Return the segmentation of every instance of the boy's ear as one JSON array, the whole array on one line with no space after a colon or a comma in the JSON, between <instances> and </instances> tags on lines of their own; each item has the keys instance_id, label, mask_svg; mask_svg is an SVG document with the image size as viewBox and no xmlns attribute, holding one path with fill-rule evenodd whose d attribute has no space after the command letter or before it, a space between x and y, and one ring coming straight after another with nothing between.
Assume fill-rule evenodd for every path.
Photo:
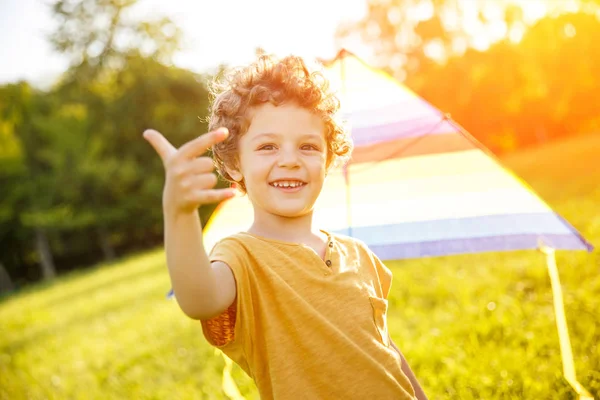
<instances>
[{"instance_id":1,"label":"boy's ear","mask_svg":"<svg viewBox=\"0 0 600 400\"><path fill-rule=\"evenodd\" d=\"M236 168L234 168L226 167L225 169L229 175L234 181L239 182L243 180L243 176L240 171Z\"/></svg>"}]
</instances>

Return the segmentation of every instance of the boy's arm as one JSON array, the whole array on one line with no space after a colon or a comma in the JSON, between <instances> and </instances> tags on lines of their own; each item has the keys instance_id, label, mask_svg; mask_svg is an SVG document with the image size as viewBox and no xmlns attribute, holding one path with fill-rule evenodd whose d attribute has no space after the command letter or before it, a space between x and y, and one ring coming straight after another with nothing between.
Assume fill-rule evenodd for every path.
<instances>
[{"instance_id":1,"label":"boy's arm","mask_svg":"<svg viewBox=\"0 0 600 400\"><path fill-rule=\"evenodd\" d=\"M218 180L212 172L214 168L213 161L208 157L201 157L209 147L227 138L228 130L220 129L190 141L177 149L159 132L152 130L145 131L144 136L160 156L164 166L166 178L163 193L163 206L166 256L168 268L177 302L184 313L194 319L207 319L219 314L232 304L236 295L236 288L233 273L226 264L219 262L211 264L203 245L201 224L197 210L201 205L220 201L233 195L232 189L213 189Z\"/></svg>"},{"instance_id":2,"label":"boy's arm","mask_svg":"<svg viewBox=\"0 0 600 400\"><path fill-rule=\"evenodd\" d=\"M402 362L401 367L403 372L407 376L411 383L415 392L416 396L418 400L427 400L427 396L426 396L417 379L411 369L408 363L399 349L389 335L389 340L393 347L399 354L401 358Z\"/></svg>"},{"instance_id":3,"label":"boy's arm","mask_svg":"<svg viewBox=\"0 0 600 400\"><path fill-rule=\"evenodd\" d=\"M201 224L197 213L187 214L172 214L165 211L165 248L168 268L175 297L181 309L188 317L200 320L212 318L228 308L234 301L236 294L236 287L233 274L229 267L223 262L215 262L211 264L203 245Z\"/></svg>"}]
</instances>

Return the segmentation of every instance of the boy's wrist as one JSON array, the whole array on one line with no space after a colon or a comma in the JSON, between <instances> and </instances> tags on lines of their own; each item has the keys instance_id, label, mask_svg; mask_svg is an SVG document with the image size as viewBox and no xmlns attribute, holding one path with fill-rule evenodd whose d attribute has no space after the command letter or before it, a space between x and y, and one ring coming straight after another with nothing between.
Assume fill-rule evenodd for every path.
<instances>
[{"instance_id":1,"label":"boy's wrist","mask_svg":"<svg viewBox=\"0 0 600 400\"><path fill-rule=\"evenodd\" d=\"M182 210L182 209L165 205L163 208L163 214L166 221L174 222L182 218L184 219L196 217L199 219L199 217L197 209L191 210Z\"/></svg>"}]
</instances>

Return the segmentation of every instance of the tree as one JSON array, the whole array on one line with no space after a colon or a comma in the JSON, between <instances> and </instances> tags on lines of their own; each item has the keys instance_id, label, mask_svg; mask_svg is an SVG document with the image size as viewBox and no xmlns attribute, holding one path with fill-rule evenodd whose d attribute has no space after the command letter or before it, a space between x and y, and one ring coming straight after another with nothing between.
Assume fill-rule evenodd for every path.
<instances>
[{"instance_id":1,"label":"tree","mask_svg":"<svg viewBox=\"0 0 600 400\"><path fill-rule=\"evenodd\" d=\"M20 218L26 199L27 170L20 141L17 135L16 129L22 122L24 117L22 113L24 98L31 90L27 85L21 83L0 87L0 189L0 241L1 247L0 256L0 262L4 265L7 275L18 276L18 267L26 264L23 243L30 241L29 232L21 225Z\"/></svg>"},{"instance_id":2,"label":"tree","mask_svg":"<svg viewBox=\"0 0 600 400\"><path fill-rule=\"evenodd\" d=\"M519 28L523 23L522 3L516 2L500 2L493 0L474 0L466 2L459 0L391 0L387 1L367 0L367 15L361 20L340 25L336 35L341 45L357 41L364 43L372 50L375 56L375 64L388 70L398 78L402 80L407 76L435 67L436 63L443 63L453 56L463 54L468 48L480 48L489 44L489 40L499 40L498 35Z\"/></svg>"},{"instance_id":3,"label":"tree","mask_svg":"<svg viewBox=\"0 0 600 400\"><path fill-rule=\"evenodd\" d=\"M124 67L125 59L130 52L139 52L145 57L153 58L165 64L170 64L172 55L180 47L181 31L170 19L164 18L154 21L137 21L126 17L127 12L136 4L138 0L58 0L52 6L52 11L57 23L57 28L49 37L56 50L69 58L74 73L81 79L92 79L102 72Z\"/></svg>"},{"instance_id":4,"label":"tree","mask_svg":"<svg viewBox=\"0 0 600 400\"><path fill-rule=\"evenodd\" d=\"M65 99L83 104L86 109L89 124L83 135L87 137L88 150L100 159L101 163L88 159L82 164L81 177L85 184L85 201L76 202L94 217L94 226L105 260L109 261L115 258L116 254L110 232L117 222L123 220L125 208L116 205L115 187L127 187L134 178L133 164L127 163L128 157L118 159L105 151L106 143L117 140L123 129L118 120L108 118L112 112L112 104L122 91L117 82L119 74L130 68L129 62L134 58L145 59L149 64L160 62L169 65L172 54L178 49L181 32L168 18L150 22L137 21L126 18L127 11L136 4L136 0L60 0L51 7L58 22L56 31L51 35L51 41L57 50L69 57L71 67L56 91ZM140 78L147 72L142 70ZM121 155L123 148L115 154ZM115 179L116 175L123 180Z\"/></svg>"},{"instance_id":5,"label":"tree","mask_svg":"<svg viewBox=\"0 0 600 400\"><path fill-rule=\"evenodd\" d=\"M51 171L48 147L47 125L41 120L49 114L50 105L42 95L26 83L5 86L2 91L7 100L0 111L5 122L6 135L16 150L7 154L3 161L10 167L4 177L4 182L10 190L3 202L3 208L9 212L9 218L1 221L13 228L17 225L33 232L37 256L42 268L42 275L46 280L54 277L56 273L48 239L47 232L59 218L60 213L55 178ZM18 216L18 221L13 220Z\"/></svg>"},{"instance_id":6,"label":"tree","mask_svg":"<svg viewBox=\"0 0 600 400\"><path fill-rule=\"evenodd\" d=\"M151 237L162 236L160 204L162 167L154 158L148 163L147 143L140 140L142 131L150 127L163 130L176 143L184 143L206 129L206 124L197 117L205 115L208 108L208 93L202 77L170 66L173 53L179 46L181 32L167 17L151 22L141 22L125 18L126 12L137 2L130 0L84 0L75 2L62 0L56 3L53 9L60 22L52 40L57 49L71 58L71 69L56 90L65 100L85 104L87 111L88 125L84 132L89 148L88 155L79 168L84 188L74 202L94 215L94 226L105 260L113 259L116 253L114 246L127 248Z\"/></svg>"},{"instance_id":7,"label":"tree","mask_svg":"<svg viewBox=\"0 0 600 400\"><path fill-rule=\"evenodd\" d=\"M594 98L600 89L600 56L594 49L595 38L600 37L600 22L595 15L580 11L542 18L527 30L519 43L503 40L493 45L485 52L470 50L461 56L452 57L446 64L411 77L407 80L409 85L422 96L445 112L449 112L484 144L496 152L510 151L517 147L529 146L558 137L583 132L592 132L600 130L600 110Z\"/></svg>"},{"instance_id":8,"label":"tree","mask_svg":"<svg viewBox=\"0 0 600 400\"><path fill-rule=\"evenodd\" d=\"M106 0L60 0L51 5L58 24L50 39L57 50L69 57L71 67L49 92L38 91L25 82L0 87L0 180L3 194L0 198L0 239L3 247L0 261L17 280L42 278L51 279L58 270L70 270L75 265L97 262L98 252L107 261L117 255L116 246L127 249L144 247L145 242L162 236L160 205L161 171L140 133L151 126L173 132L176 140L188 140L207 127L197 117L206 113L208 94L200 76L168 66L171 56L178 46L180 32L167 18L149 23L126 19L127 11L136 1ZM40 273L31 274L30 265L41 265Z\"/></svg>"},{"instance_id":9,"label":"tree","mask_svg":"<svg viewBox=\"0 0 600 400\"><path fill-rule=\"evenodd\" d=\"M528 66L528 86L522 95L523 115L538 115L545 122L540 128L542 137L548 139L576 132L597 132L600 128L600 106L596 100L600 89L600 55L597 50L597 42L600 37L600 13L580 11L575 13L567 13L542 19L527 32L519 46L523 55L524 66Z\"/></svg>"},{"instance_id":10,"label":"tree","mask_svg":"<svg viewBox=\"0 0 600 400\"><path fill-rule=\"evenodd\" d=\"M519 40L529 24L536 22L536 18L526 12L525 3L519 0L498 1L494 0L367 0L367 11L363 19L342 24L338 27L336 38L341 46L359 42L368 46L375 56L373 61L377 66L388 69L393 75L402 80L407 77L434 68L436 64L443 64L453 57L463 55L468 49L487 50L491 44L509 38L515 42ZM546 16L572 11L573 2L546 2ZM599 11L598 0L575 0L581 10L591 14Z\"/></svg>"}]
</instances>

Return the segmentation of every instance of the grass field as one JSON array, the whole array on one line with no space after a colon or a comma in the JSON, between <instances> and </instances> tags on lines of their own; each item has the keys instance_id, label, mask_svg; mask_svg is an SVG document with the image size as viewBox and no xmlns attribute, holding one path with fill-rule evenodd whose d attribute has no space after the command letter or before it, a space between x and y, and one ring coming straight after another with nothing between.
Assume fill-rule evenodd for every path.
<instances>
[{"instance_id":1,"label":"grass field","mask_svg":"<svg viewBox=\"0 0 600 400\"><path fill-rule=\"evenodd\" d=\"M0 301L0 399L225 399L221 386L221 376L224 362L203 339L199 323L185 318L174 302L166 301L164 295L170 284L160 249L64 277L48 285L39 285ZM564 381L550 285L543 255L536 252L516 252L447 257L388 263L395 275L390 301L389 324L392 337L405 354L431 399L576 399L574 393ZM600 135L577 138L506 157L503 161L537 190L540 195L596 246L600 245ZM597 399L600 394L600 252L559 252L557 258L565 299L565 305L579 380ZM233 376L241 392L249 399L258 398L254 385L237 366L233 368Z\"/></svg>"}]
</instances>

